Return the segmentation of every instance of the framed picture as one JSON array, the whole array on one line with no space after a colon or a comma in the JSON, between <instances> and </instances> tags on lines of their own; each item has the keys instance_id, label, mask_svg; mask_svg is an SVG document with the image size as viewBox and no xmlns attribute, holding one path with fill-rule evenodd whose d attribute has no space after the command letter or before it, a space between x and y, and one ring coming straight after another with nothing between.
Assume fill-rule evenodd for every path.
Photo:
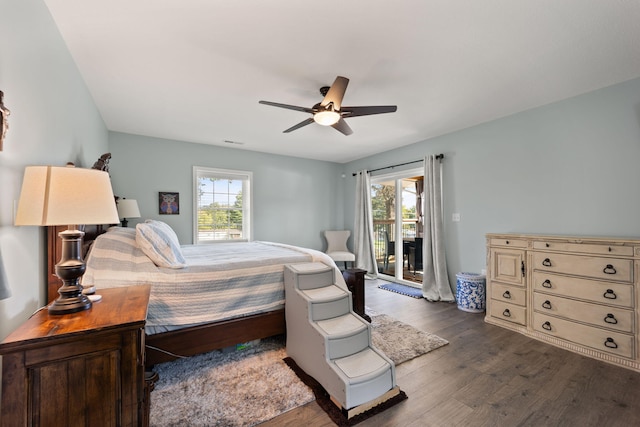
<instances>
[{"instance_id":1,"label":"framed picture","mask_svg":"<svg viewBox=\"0 0 640 427\"><path fill-rule=\"evenodd\" d=\"M179 193L175 192L159 192L159 214L164 215L175 215L179 214Z\"/></svg>"}]
</instances>

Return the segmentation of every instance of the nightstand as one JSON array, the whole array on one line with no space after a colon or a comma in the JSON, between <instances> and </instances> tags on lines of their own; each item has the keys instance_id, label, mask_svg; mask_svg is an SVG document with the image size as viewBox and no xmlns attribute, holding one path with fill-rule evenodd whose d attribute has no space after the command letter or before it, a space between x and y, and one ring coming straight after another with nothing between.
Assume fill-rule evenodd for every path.
<instances>
[{"instance_id":1,"label":"nightstand","mask_svg":"<svg viewBox=\"0 0 640 427\"><path fill-rule=\"evenodd\" d=\"M0 416L0 425L11 426L41 425L46 426L90 425L113 426L139 426L145 421L149 403L145 400L144 365L144 329L150 290L149 285L99 290L103 298L88 310L65 315L50 315L45 308L36 313L0 344L2 357L2 412Z\"/></svg>"},{"instance_id":2,"label":"nightstand","mask_svg":"<svg viewBox=\"0 0 640 427\"><path fill-rule=\"evenodd\" d=\"M353 268L355 269L348 269L343 271L343 277L349 290L352 294L353 307L353 311L369 322L371 322L371 318L365 313L365 289L364 287L366 270Z\"/></svg>"}]
</instances>

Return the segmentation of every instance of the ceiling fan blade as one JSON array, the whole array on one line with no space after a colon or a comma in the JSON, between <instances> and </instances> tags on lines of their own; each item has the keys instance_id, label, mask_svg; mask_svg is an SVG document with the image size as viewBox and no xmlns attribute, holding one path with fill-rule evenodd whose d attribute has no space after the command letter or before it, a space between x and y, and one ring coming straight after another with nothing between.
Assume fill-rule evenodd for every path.
<instances>
[{"instance_id":1,"label":"ceiling fan blade","mask_svg":"<svg viewBox=\"0 0 640 427\"><path fill-rule=\"evenodd\" d=\"M335 129L347 136L352 134L354 132L353 131L346 122L346 121L341 118L340 119L336 124L330 125Z\"/></svg>"},{"instance_id":2,"label":"ceiling fan blade","mask_svg":"<svg viewBox=\"0 0 640 427\"><path fill-rule=\"evenodd\" d=\"M262 101L262 100L258 102L261 104L268 105L282 108L305 112L313 114L314 111L312 109L308 108L291 105L266 101Z\"/></svg>"},{"instance_id":3,"label":"ceiling fan blade","mask_svg":"<svg viewBox=\"0 0 640 427\"><path fill-rule=\"evenodd\" d=\"M397 111L397 106L359 106L355 107L343 107L340 112L342 116L346 118L360 116L379 114L395 112Z\"/></svg>"},{"instance_id":4,"label":"ceiling fan blade","mask_svg":"<svg viewBox=\"0 0 640 427\"><path fill-rule=\"evenodd\" d=\"M341 107L341 103L345 93L349 80L347 77L338 76L328 91L320 104L321 106L325 107L333 102L334 110L340 111Z\"/></svg>"},{"instance_id":5,"label":"ceiling fan blade","mask_svg":"<svg viewBox=\"0 0 640 427\"><path fill-rule=\"evenodd\" d=\"M282 132L284 133L288 133L293 131L310 124L314 122L313 116L295 125L290 128Z\"/></svg>"}]
</instances>

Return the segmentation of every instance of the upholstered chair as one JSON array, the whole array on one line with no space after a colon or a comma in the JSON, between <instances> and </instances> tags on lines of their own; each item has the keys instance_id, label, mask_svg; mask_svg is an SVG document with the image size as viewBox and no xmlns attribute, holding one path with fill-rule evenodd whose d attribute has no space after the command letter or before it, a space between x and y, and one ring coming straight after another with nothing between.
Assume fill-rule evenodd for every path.
<instances>
[{"instance_id":1,"label":"upholstered chair","mask_svg":"<svg viewBox=\"0 0 640 427\"><path fill-rule=\"evenodd\" d=\"M336 231L327 230L324 233L328 246L326 252L336 263L342 261L346 270L347 266L347 262L351 262L353 266L355 263L355 254L349 251L347 247L347 241L351 233L349 230L342 230Z\"/></svg>"}]
</instances>

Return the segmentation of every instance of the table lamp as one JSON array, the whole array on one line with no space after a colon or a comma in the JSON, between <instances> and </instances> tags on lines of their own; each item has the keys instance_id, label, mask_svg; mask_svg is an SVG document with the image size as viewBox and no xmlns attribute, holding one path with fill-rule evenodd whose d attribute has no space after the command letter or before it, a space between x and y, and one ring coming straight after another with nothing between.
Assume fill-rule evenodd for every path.
<instances>
[{"instance_id":1,"label":"table lamp","mask_svg":"<svg viewBox=\"0 0 640 427\"><path fill-rule=\"evenodd\" d=\"M122 219L121 223L122 227L128 227L128 222L127 218L140 218L141 215L139 209L136 199L127 199L123 198L116 201L119 218Z\"/></svg>"},{"instance_id":2,"label":"table lamp","mask_svg":"<svg viewBox=\"0 0 640 427\"><path fill-rule=\"evenodd\" d=\"M77 229L78 224L117 224L119 220L109 175L107 172L93 169L76 168L71 165L66 167L42 166L30 166L25 169L24 177L15 221L15 225L32 225L43 226L68 225L68 229L58 234L62 241L62 253L60 261L55 267L55 273L64 283L58 290L59 296L48 308L49 314L66 314L91 309L92 303L87 296L83 295L80 280L86 268L82 255L82 243L84 232Z\"/></svg>"}]
</instances>

